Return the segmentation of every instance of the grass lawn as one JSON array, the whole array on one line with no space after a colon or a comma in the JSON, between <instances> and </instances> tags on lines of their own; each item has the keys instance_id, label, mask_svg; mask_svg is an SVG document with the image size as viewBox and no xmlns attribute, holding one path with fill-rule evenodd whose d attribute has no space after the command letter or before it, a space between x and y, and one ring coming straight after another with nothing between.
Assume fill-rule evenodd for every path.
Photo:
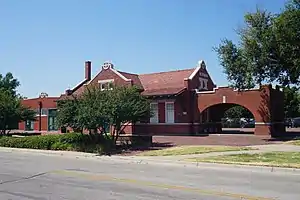
<instances>
[{"instance_id":1,"label":"grass lawn","mask_svg":"<svg viewBox=\"0 0 300 200\"><path fill-rule=\"evenodd\" d=\"M290 144L300 146L300 139L296 139L298 140L295 140L287 142L287 144Z\"/></svg>"},{"instance_id":2,"label":"grass lawn","mask_svg":"<svg viewBox=\"0 0 300 200\"><path fill-rule=\"evenodd\" d=\"M144 156L168 156L183 155L200 154L214 152L236 151L249 150L253 150L253 148L247 147L242 147L224 146L181 146L177 147L173 147L165 149L159 150L155 150L144 152L137 155Z\"/></svg>"},{"instance_id":3,"label":"grass lawn","mask_svg":"<svg viewBox=\"0 0 300 200\"><path fill-rule=\"evenodd\" d=\"M300 152L269 152L271 153L249 154L229 155L200 158L192 158L186 159L187 161L200 162L220 163L229 164L236 164L249 165L264 166L283 167L300 168Z\"/></svg>"}]
</instances>

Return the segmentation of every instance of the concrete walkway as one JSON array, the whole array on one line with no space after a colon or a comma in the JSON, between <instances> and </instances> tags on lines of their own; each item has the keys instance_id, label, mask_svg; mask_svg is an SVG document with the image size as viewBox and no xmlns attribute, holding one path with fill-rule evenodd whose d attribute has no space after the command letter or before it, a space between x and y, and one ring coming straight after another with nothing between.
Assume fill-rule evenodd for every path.
<instances>
[{"instance_id":1,"label":"concrete walkway","mask_svg":"<svg viewBox=\"0 0 300 200\"><path fill-rule=\"evenodd\" d=\"M98 161L106 161L118 163L119 162L131 163L142 164L151 164L168 165L182 167L195 167L210 168L208 169L222 167L236 168L248 170L254 170L275 172L289 172L296 173L300 175L300 169L288 168L271 167L259 166L245 166L229 164L204 163L192 162L185 161L185 159L190 158L196 158L213 156L230 155L248 153L262 153L279 151L290 152L300 152L300 146L297 146L285 144L277 144L273 145L264 145L254 146L259 150L240 151L218 152L199 154L192 155L170 156L123 156L119 155L107 156L99 156L95 154L89 153L66 151L40 150L32 149L26 149L12 148L0 147L0 152L13 153L15 152L18 153L30 154L32 156L44 155L45 156L57 156L74 159L84 159Z\"/></svg>"}]
</instances>

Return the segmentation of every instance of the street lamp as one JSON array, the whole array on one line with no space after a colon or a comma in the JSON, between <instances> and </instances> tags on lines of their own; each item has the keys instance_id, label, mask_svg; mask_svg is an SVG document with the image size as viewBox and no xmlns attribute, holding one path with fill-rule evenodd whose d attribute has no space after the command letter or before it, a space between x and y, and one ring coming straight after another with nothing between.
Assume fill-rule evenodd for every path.
<instances>
[{"instance_id":1,"label":"street lamp","mask_svg":"<svg viewBox=\"0 0 300 200\"><path fill-rule=\"evenodd\" d=\"M42 113L42 105L43 107L42 103L42 99L47 97L49 95L46 93L41 93L39 96L39 103L38 101L39 107L39 131L41 131L42 122L41 124L42 121L41 119Z\"/></svg>"}]
</instances>

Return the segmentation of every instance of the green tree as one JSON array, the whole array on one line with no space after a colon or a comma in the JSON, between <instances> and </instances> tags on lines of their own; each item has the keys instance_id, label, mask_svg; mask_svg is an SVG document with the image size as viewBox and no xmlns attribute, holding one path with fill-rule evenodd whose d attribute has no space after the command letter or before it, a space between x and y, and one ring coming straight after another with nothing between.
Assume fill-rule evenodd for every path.
<instances>
[{"instance_id":1,"label":"green tree","mask_svg":"<svg viewBox=\"0 0 300 200\"><path fill-rule=\"evenodd\" d=\"M151 115L150 103L147 98L140 94L140 89L136 87L116 87L112 90L108 90L108 94L109 103L107 109L107 115L109 122L109 124L113 126L112 134L114 141L116 141L125 128L129 123L134 124L139 121L142 121L150 117Z\"/></svg>"},{"instance_id":2,"label":"green tree","mask_svg":"<svg viewBox=\"0 0 300 200\"><path fill-rule=\"evenodd\" d=\"M62 100L58 101L57 106L58 110L57 115L57 120L58 126L63 127L68 127L72 128L75 132L81 132L83 131L83 127L79 122L78 116L79 110L79 102L75 95L70 98L71 99Z\"/></svg>"},{"instance_id":3,"label":"green tree","mask_svg":"<svg viewBox=\"0 0 300 200\"><path fill-rule=\"evenodd\" d=\"M7 90L6 88L0 88L0 134L3 135L9 133L10 130L16 128L17 124L22 121L29 120L35 120L35 111L28 109L30 108L24 107L21 103L21 99L18 97L14 96L14 95L11 90Z\"/></svg>"},{"instance_id":4,"label":"green tree","mask_svg":"<svg viewBox=\"0 0 300 200\"><path fill-rule=\"evenodd\" d=\"M0 76L0 87L1 89L6 91L10 93L11 95L16 96L17 96L17 91L16 91L18 86L20 85L19 81L13 77L12 73L8 72L10 73L7 73L4 77L1 73Z\"/></svg>"},{"instance_id":5,"label":"green tree","mask_svg":"<svg viewBox=\"0 0 300 200\"><path fill-rule=\"evenodd\" d=\"M253 115L249 110L242 106L238 105L234 106L225 111L224 116L225 117L231 119L249 118L253 118Z\"/></svg>"},{"instance_id":6,"label":"green tree","mask_svg":"<svg viewBox=\"0 0 300 200\"><path fill-rule=\"evenodd\" d=\"M19 122L29 120L35 120L35 112L26 107L21 104L21 97L17 92L17 88L20 84L18 80L17 79L13 77L12 73L7 73L4 77L1 73L0 76L0 134L4 134L8 133L11 129L13 129L17 128Z\"/></svg>"},{"instance_id":7,"label":"green tree","mask_svg":"<svg viewBox=\"0 0 300 200\"><path fill-rule=\"evenodd\" d=\"M284 95L284 99L285 107L284 106L285 116L286 118L290 118L299 117L300 115L300 96L299 89L296 87L287 87L283 88Z\"/></svg>"},{"instance_id":8,"label":"green tree","mask_svg":"<svg viewBox=\"0 0 300 200\"><path fill-rule=\"evenodd\" d=\"M107 134L108 118L108 113L107 109L110 102L109 95L107 90L101 91L102 90L98 87L91 87L91 86L86 88L85 92L80 96L80 100L78 108L78 114L77 118L80 125L89 131L90 134L101 133L101 135L105 134L106 135Z\"/></svg>"},{"instance_id":9,"label":"green tree","mask_svg":"<svg viewBox=\"0 0 300 200\"><path fill-rule=\"evenodd\" d=\"M87 130L92 135L99 133L102 135L107 135L107 127L111 127L110 133L115 143L127 125L131 123L133 124L151 116L150 107L150 103L147 98L141 95L139 89L135 87L113 87L113 90L101 90L100 86L93 87L89 86L80 97L76 98L76 104L74 104L74 100L67 100L59 104L58 118L60 123L69 126L75 124Z\"/></svg>"},{"instance_id":10,"label":"green tree","mask_svg":"<svg viewBox=\"0 0 300 200\"><path fill-rule=\"evenodd\" d=\"M239 38L238 45L227 39L222 40L221 44L215 49L229 81L232 86L239 89L245 89L252 88L256 85L260 85L263 83L278 83L283 86L286 86L294 84L299 86L300 80L299 76L300 74L300 5L299 0L292 0L287 3L281 13L277 14L270 13L266 10L257 9L256 13L247 13L244 18L245 22L245 26L237 31Z\"/></svg>"}]
</instances>

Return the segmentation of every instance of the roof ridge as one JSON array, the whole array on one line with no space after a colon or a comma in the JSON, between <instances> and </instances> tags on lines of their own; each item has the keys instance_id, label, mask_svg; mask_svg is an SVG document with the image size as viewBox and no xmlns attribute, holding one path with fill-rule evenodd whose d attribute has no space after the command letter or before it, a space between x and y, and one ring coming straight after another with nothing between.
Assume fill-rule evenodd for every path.
<instances>
[{"instance_id":1,"label":"roof ridge","mask_svg":"<svg viewBox=\"0 0 300 200\"><path fill-rule=\"evenodd\" d=\"M138 75L140 74L126 72L118 70L117 69L118 72L132 75Z\"/></svg>"},{"instance_id":2,"label":"roof ridge","mask_svg":"<svg viewBox=\"0 0 300 200\"><path fill-rule=\"evenodd\" d=\"M176 70L166 71L156 72L150 73L138 74L139 76L142 75L149 75L160 74L174 72L180 72L184 71L195 70L195 68L187 68L189 69L184 69Z\"/></svg>"}]
</instances>

